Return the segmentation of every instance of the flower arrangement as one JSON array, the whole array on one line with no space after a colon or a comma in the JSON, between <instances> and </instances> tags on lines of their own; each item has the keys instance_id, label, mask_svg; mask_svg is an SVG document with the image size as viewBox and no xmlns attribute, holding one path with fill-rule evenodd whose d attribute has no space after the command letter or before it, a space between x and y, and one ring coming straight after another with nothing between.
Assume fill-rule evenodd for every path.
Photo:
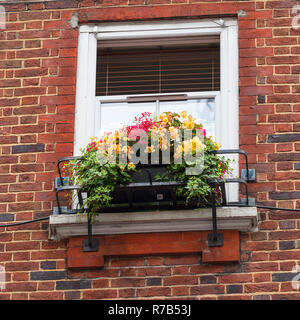
<instances>
[{"instance_id":1,"label":"flower arrangement","mask_svg":"<svg viewBox=\"0 0 300 320\"><path fill-rule=\"evenodd\" d=\"M89 214L94 215L102 208L110 205L113 198L113 193L117 185L132 183L132 173L140 169L143 164L148 163L158 164L162 163L167 164L167 174L157 175L156 179L162 181L170 179L170 173L173 181L185 182L180 186L176 187L176 194L185 199L186 203L196 202L198 207L207 205L207 198L212 193L211 181L223 178L229 171L229 161L217 156L215 151L219 149L220 145L207 136L202 124L196 123L194 118L185 111L180 113L164 112L154 119L149 112L142 113L140 117L135 117L133 124L124 126L112 133L105 133L102 138L91 137L91 142L82 151L82 161L73 160L66 167L70 172L72 182L82 186L82 190L88 194L84 204L88 209ZM217 199L221 198L220 192L216 190Z\"/></svg>"}]
</instances>

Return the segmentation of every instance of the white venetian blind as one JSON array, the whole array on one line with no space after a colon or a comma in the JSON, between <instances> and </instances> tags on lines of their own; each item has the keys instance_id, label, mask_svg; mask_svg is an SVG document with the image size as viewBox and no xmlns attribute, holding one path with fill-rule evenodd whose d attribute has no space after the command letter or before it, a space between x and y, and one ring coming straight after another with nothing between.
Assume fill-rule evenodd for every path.
<instances>
[{"instance_id":1,"label":"white venetian blind","mask_svg":"<svg viewBox=\"0 0 300 320\"><path fill-rule=\"evenodd\" d=\"M126 95L137 94L167 93L186 92L209 91L216 91L220 90L220 49L218 44L213 45L170 48L163 47L159 48L141 48L114 50L116 49L98 48L97 59L96 92L96 96Z\"/></svg>"}]
</instances>

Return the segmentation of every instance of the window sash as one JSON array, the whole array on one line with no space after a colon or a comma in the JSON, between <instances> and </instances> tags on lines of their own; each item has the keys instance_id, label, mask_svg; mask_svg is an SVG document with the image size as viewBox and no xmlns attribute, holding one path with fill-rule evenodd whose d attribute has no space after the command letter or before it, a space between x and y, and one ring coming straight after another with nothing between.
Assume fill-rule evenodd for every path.
<instances>
[{"instance_id":1,"label":"window sash","mask_svg":"<svg viewBox=\"0 0 300 320\"><path fill-rule=\"evenodd\" d=\"M198 100L209 99L214 101L214 115L215 119L214 130L214 137L218 142L218 138L220 139L220 115L220 92L217 91L213 92L201 92L183 93L179 93L175 95L171 94L158 94L154 96L145 94L146 95L125 96L127 95L115 96L105 96L97 97L97 111L95 115L95 130L96 136L100 136L104 133L101 127L101 119L103 110L103 106L107 108L114 108L114 105L124 103L124 108L128 108L127 101L135 101L145 105L150 102L152 102L152 109L155 109L154 114L156 116L160 114L162 108L159 106L166 101L183 102L189 100ZM140 114L146 111L141 105L140 110ZM185 106L185 110L189 113L188 107Z\"/></svg>"}]
</instances>

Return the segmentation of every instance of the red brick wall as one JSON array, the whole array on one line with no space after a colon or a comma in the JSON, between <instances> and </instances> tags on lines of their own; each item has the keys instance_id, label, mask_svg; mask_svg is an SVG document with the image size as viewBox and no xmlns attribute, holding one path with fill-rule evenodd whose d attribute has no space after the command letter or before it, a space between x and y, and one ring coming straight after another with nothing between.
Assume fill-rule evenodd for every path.
<instances>
[{"instance_id":1,"label":"red brick wall","mask_svg":"<svg viewBox=\"0 0 300 320\"><path fill-rule=\"evenodd\" d=\"M292 7L298 2L288 0L284 1L142 0L62 0L43 2L25 2L4 5L7 13L6 29L0 31L0 224L31 219L50 215L55 205L54 187L55 165L58 158L72 154L73 145L76 72L77 29L72 29L68 20L76 12L81 22L187 17L201 17L225 15L237 16L237 10L244 10L248 16L239 18L240 147L249 153L250 167L257 170L257 182L250 185L251 197L264 204L292 208L300 207L300 128L299 124L300 114L299 74L300 32L292 29ZM47 241L47 222L37 222L16 227L0 228L0 264L6 270L6 288L0 291L0 299L61 299L178 297L200 299L300 299L300 292L292 289L292 268L300 262L299 240L300 234L300 224L299 213L261 210L260 232L250 234L240 233L240 263L214 264L203 263L201 254L166 256L113 257L105 259L105 268L96 270L72 271L66 269L66 261L68 241Z\"/></svg>"}]
</instances>

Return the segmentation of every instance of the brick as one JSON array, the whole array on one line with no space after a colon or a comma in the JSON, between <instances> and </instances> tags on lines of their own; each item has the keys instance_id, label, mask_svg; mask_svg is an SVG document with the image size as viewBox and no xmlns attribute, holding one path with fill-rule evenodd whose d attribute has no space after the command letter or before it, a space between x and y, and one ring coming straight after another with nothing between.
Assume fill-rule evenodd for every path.
<instances>
[{"instance_id":1,"label":"brick","mask_svg":"<svg viewBox=\"0 0 300 320\"><path fill-rule=\"evenodd\" d=\"M137 271L137 275L140 276L170 276L171 274L171 268L165 267L155 267L151 268L146 268L138 269Z\"/></svg>"},{"instance_id":2,"label":"brick","mask_svg":"<svg viewBox=\"0 0 300 320\"><path fill-rule=\"evenodd\" d=\"M45 131L45 125L43 124L38 124L36 125L27 125L17 126L12 129L12 133L17 134L37 133L41 133Z\"/></svg>"},{"instance_id":3,"label":"brick","mask_svg":"<svg viewBox=\"0 0 300 320\"><path fill-rule=\"evenodd\" d=\"M38 268L38 264L37 262L33 262L23 261L21 262L7 262L5 266L5 270L8 271L21 271L19 270L26 271L37 270Z\"/></svg>"},{"instance_id":4,"label":"brick","mask_svg":"<svg viewBox=\"0 0 300 320\"><path fill-rule=\"evenodd\" d=\"M42 185L39 183L22 183L20 184L11 184L9 189L11 192L28 191L38 191L42 189Z\"/></svg>"},{"instance_id":5,"label":"brick","mask_svg":"<svg viewBox=\"0 0 300 320\"><path fill-rule=\"evenodd\" d=\"M49 50L47 49L32 49L30 50L21 50L16 53L16 57L19 58L28 58L41 57L45 57L49 56Z\"/></svg>"},{"instance_id":6,"label":"brick","mask_svg":"<svg viewBox=\"0 0 300 320\"><path fill-rule=\"evenodd\" d=\"M294 249L296 248L295 243L294 241L280 241L279 244L279 249L282 250L287 250Z\"/></svg>"},{"instance_id":7,"label":"brick","mask_svg":"<svg viewBox=\"0 0 300 320\"><path fill-rule=\"evenodd\" d=\"M141 287L145 286L145 280L136 278L122 278L124 279L119 279L111 280L111 287Z\"/></svg>"},{"instance_id":8,"label":"brick","mask_svg":"<svg viewBox=\"0 0 300 320\"><path fill-rule=\"evenodd\" d=\"M218 283L241 283L250 282L252 281L252 277L251 274L233 274L231 275L221 275L218 279Z\"/></svg>"},{"instance_id":9,"label":"brick","mask_svg":"<svg viewBox=\"0 0 300 320\"><path fill-rule=\"evenodd\" d=\"M278 269L278 263L274 262L257 262L253 263L249 263L245 265L245 272L260 272L273 271L277 271Z\"/></svg>"},{"instance_id":10,"label":"brick","mask_svg":"<svg viewBox=\"0 0 300 320\"><path fill-rule=\"evenodd\" d=\"M82 292L82 299L112 299L117 298L118 292L118 290L108 289L103 289L101 290L86 290Z\"/></svg>"},{"instance_id":11,"label":"brick","mask_svg":"<svg viewBox=\"0 0 300 320\"><path fill-rule=\"evenodd\" d=\"M31 12L22 12L19 14L19 18L21 21L30 20L41 20L50 19L50 12L48 11L39 11L35 12L29 11Z\"/></svg>"},{"instance_id":12,"label":"brick","mask_svg":"<svg viewBox=\"0 0 300 320\"><path fill-rule=\"evenodd\" d=\"M274 143L281 142L290 142L299 141L300 137L300 134L294 133L296 134L277 134L269 135L268 138L268 142L272 143L273 141Z\"/></svg>"},{"instance_id":13,"label":"brick","mask_svg":"<svg viewBox=\"0 0 300 320\"><path fill-rule=\"evenodd\" d=\"M15 73L15 77L19 78L30 77L42 76L47 74L48 73L48 69L46 68L25 68L27 69L16 70Z\"/></svg>"},{"instance_id":14,"label":"brick","mask_svg":"<svg viewBox=\"0 0 300 320\"><path fill-rule=\"evenodd\" d=\"M43 48L76 48L77 46L75 39L46 39L48 40L43 40ZM60 64L59 63L59 60L58 62L56 58L55 60L55 64L50 62L53 59L48 59L44 61L49 61L48 63L52 66L54 65L54 66L58 65L56 63ZM74 62L73 59L70 59L70 61L73 61L71 64L71 62L65 67L74 66ZM73 74L74 76L74 72L73 70Z\"/></svg>"},{"instance_id":15,"label":"brick","mask_svg":"<svg viewBox=\"0 0 300 320\"><path fill-rule=\"evenodd\" d=\"M0 222L5 222L14 221L14 215L10 213L0 213Z\"/></svg>"},{"instance_id":16,"label":"brick","mask_svg":"<svg viewBox=\"0 0 300 320\"><path fill-rule=\"evenodd\" d=\"M226 287L226 291L228 294L232 294L241 293L243 292L243 286L241 285L227 285Z\"/></svg>"},{"instance_id":17,"label":"brick","mask_svg":"<svg viewBox=\"0 0 300 320\"><path fill-rule=\"evenodd\" d=\"M269 193L270 199L277 200L282 200L295 199L299 199L300 195L300 192L296 191L294 192L271 192Z\"/></svg>"},{"instance_id":18,"label":"brick","mask_svg":"<svg viewBox=\"0 0 300 320\"><path fill-rule=\"evenodd\" d=\"M296 170L300 170L300 163L294 163L294 169Z\"/></svg>"},{"instance_id":19,"label":"brick","mask_svg":"<svg viewBox=\"0 0 300 320\"><path fill-rule=\"evenodd\" d=\"M289 273L276 273L272 274L272 282L283 282L292 281L296 274L294 273L296 272L291 272Z\"/></svg>"},{"instance_id":20,"label":"brick","mask_svg":"<svg viewBox=\"0 0 300 320\"><path fill-rule=\"evenodd\" d=\"M67 0L63 1L63 3L60 1L54 1L48 2L45 4L45 8L48 9L64 9L77 8L78 4L78 1L76 0Z\"/></svg>"},{"instance_id":21,"label":"brick","mask_svg":"<svg viewBox=\"0 0 300 320\"><path fill-rule=\"evenodd\" d=\"M69 291L65 292L65 299L68 300L79 300L81 295L82 294L78 291Z\"/></svg>"},{"instance_id":22,"label":"brick","mask_svg":"<svg viewBox=\"0 0 300 320\"><path fill-rule=\"evenodd\" d=\"M254 295L253 298L253 300L270 300L271 299L269 295Z\"/></svg>"},{"instance_id":23,"label":"brick","mask_svg":"<svg viewBox=\"0 0 300 320\"><path fill-rule=\"evenodd\" d=\"M25 173L32 172L37 172L42 171L44 170L44 166L41 164L15 164L17 165L13 165L11 171L14 173L18 173L27 172ZM30 184L29 187L31 186ZM32 159L31 157L30 159Z\"/></svg>"},{"instance_id":24,"label":"brick","mask_svg":"<svg viewBox=\"0 0 300 320\"><path fill-rule=\"evenodd\" d=\"M296 228L296 224L294 220L289 220L287 221L279 221L279 223L278 224L280 229L294 229Z\"/></svg>"},{"instance_id":25,"label":"brick","mask_svg":"<svg viewBox=\"0 0 300 320\"><path fill-rule=\"evenodd\" d=\"M270 282L271 277L269 273L256 273L258 274L254 274L254 282Z\"/></svg>"},{"instance_id":26,"label":"brick","mask_svg":"<svg viewBox=\"0 0 300 320\"><path fill-rule=\"evenodd\" d=\"M13 99L6 98L2 98L4 99L0 99L0 107L16 106L18 106L20 103L20 99L12 98Z\"/></svg>"},{"instance_id":27,"label":"brick","mask_svg":"<svg viewBox=\"0 0 300 320\"><path fill-rule=\"evenodd\" d=\"M56 284L56 290L74 290L87 289L91 288L91 280L75 280L71 281L70 280L66 281L57 281Z\"/></svg>"},{"instance_id":28,"label":"brick","mask_svg":"<svg viewBox=\"0 0 300 320\"><path fill-rule=\"evenodd\" d=\"M65 279L66 277L66 271L36 271L30 273L30 280L40 281L47 280L58 280Z\"/></svg>"},{"instance_id":29,"label":"brick","mask_svg":"<svg viewBox=\"0 0 300 320\"><path fill-rule=\"evenodd\" d=\"M10 212L27 211L36 210L40 209L40 204L36 202L24 202L20 203L12 203L8 205L8 209Z\"/></svg>"},{"instance_id":30,"label":"brick","mask_svg":"<svg viewBox=\"0 0 300 320\"><path fill-rule=\"evenodd\" d=\"M0 88L16 87L20 87L21 83L19 79L6 79L4 80L0 80Z\"/></svg>"},{"instance_id":31,"label":"brick","mask_svg":"<svg viewBox=\"0 0 300 320\"><path fill-rule=\"evenodd\" d=\"M0 42L0 50L13 49L20 49L24 46L23 45L22 41L8 41L4 42Z\"/></svg>"},{"instance_id":32,"label":"brick","mask_svg":"<svg viewBox=\"0 0 300 320\"><path fill-rule=\"evenodd\" d=\"M167 257L166 256L164 263L166 265L188 265L195 264L199 263L199 257L191 256L186 256L187 255L183 256Z\"/></svg>"},{"instance_id":33,"label":"brick","mask_svg":"<svg viewBox=\"0 0 300 320\"><path fill-rule=\"evenodd\" d=\"M266 284L246 284L244 287L244 292L246 293L250 293L255 292L253 293L264 292L274 292L279 291L279 285L274 283L268 283Z\"/></svg>"},{"instance_id":34,"label":"brick","mask_svg":"<svg viewBox=\"0 0 300 320\"><path fill-rule=\"evenodd\" d=\"M1 61L0 59L0 69L5 69L16 68L20 68L22 65L22 61L20 60L7 60Z\"/></svg>"},{"instance_id":35,"label":"brick","mask_svg":"<svg viewBox=\"0 0 300 320\"><path fill-rule=\"evenodd\" d=\"M12 148L12 152L13 154L20 153L25 153L40 152L44 152L45 148L45 145L43 144L36 144L34 145L21 145L13 146Z\"/></svg>"},{"instance_id":36,"label":"brick","mask_svg":"<svg viewBox=\"0 0 300 320\"><path fill-rule=\"evenodd\" d=\"M147 297L164 296L170 296L171 294L171 288L162 287L158 287L156 288L140 288L136 289L136 293L137 297Z\"/></svg>"},{"instance_id":37,"label":"brick","mask_svg":"<svg viewBox=\"0 0 300 320\"><path fill-rule=\"evenodd\" d=\"M160 278L148 278L146 281L146 285L149 286L161 286L162 284L162 279Z\"/></svg>"},{"instance_id":38,"label":"brick","mask_svg":"<svg viewBox=\"0 0 300 320\"><path fill-rule=\"evenodd\" d=\"M290 122L299 121L300 119L300 114L299 116L295 114L293 116L295 117L292 117L292 114L281 114L279 115L270 115L269 117L269 121L272 122Z\"/></svg>"},{"instance_id":39,"label":"brick","mask_svg":"<svg viewBox=\"0 0 300 320\"><path fill-rule=\"evenodd\" d=\"M205 276L200 276L200 284L216 284L217 280L215 276L207 275L203 275Z\"/></svg>"},{"instance_id":40,"label":"brick","mask_svg":"<svg viewBox=\"0 0 300 320\"><path fill-rule=\"evenodd\" d=\"M223 285L204 285L200 286L195 286L191 287L191 295L198 295L215 294L224 294L225 292L225 286Z\"/></svg>"},{"instance_id":41,"label":"brick","mask_svg":"<svg viewBox=\"0 0 300 320\"><path fill-rule=\"evenodd\" d=\"M198 284L198 280L197 277L193 276L176 276L172 277L168 277L163 279L164 286L181 285L191 285Z\"/></svg>"},{"instance_id":42,"label":"brick","mask_svg":"<svg viewBox=\"0 0 300 320\"><path fill-rule=\"evenodd\" d=\"M30 293L30 300L62 300L63 298L63 293L59 292L55 292L51 291L49 292L38 292Z\"/></svg>"},{"instance_id":43,"label":"brick","mask_svg":"<svg viewBox=\"0 0 300 320\"><path fill-rule=\"evenodd\" d=\"M298 260L300 255L299 252L295 251L291 251L285 250L286 251L272 252L270 255L270 260Z\"/></svg>"},{"instance_id":44,"label":"brick","mask_svg":"<svg viewBox=\"0 0 300 320\"><path fill-rule=\"evenodd\" d=\"M269 237L273 240L288 240L297 239L300 233L298 230L291 230L289 231L280 231L270 232Z\"/></svg>"},{"instance_id":45,"label":"brick","mask_svg":"<svg viewBox=\"0 0 300 320\"><path fill-rule=\"evenodd\" d=\"M300 154L298 153L277 153L279 154L273 153L275 154L269 154L268 157L268 161L272 162L285 161L299 161L300 159Z\"/></svg>"},{"instance_id":46,"label":"brick","mask_svg":"<svg viewBox=\"0 0 300 320\"><path fill-rule=\"evenodd\" d=\"M18 283L7 283L5 287L5 290L8 291L18 292L19 291L35 291L37 286L36 283L32 283L28 282L26 283L20 282L16 282Z\"/></svg>"}]
</instances>

